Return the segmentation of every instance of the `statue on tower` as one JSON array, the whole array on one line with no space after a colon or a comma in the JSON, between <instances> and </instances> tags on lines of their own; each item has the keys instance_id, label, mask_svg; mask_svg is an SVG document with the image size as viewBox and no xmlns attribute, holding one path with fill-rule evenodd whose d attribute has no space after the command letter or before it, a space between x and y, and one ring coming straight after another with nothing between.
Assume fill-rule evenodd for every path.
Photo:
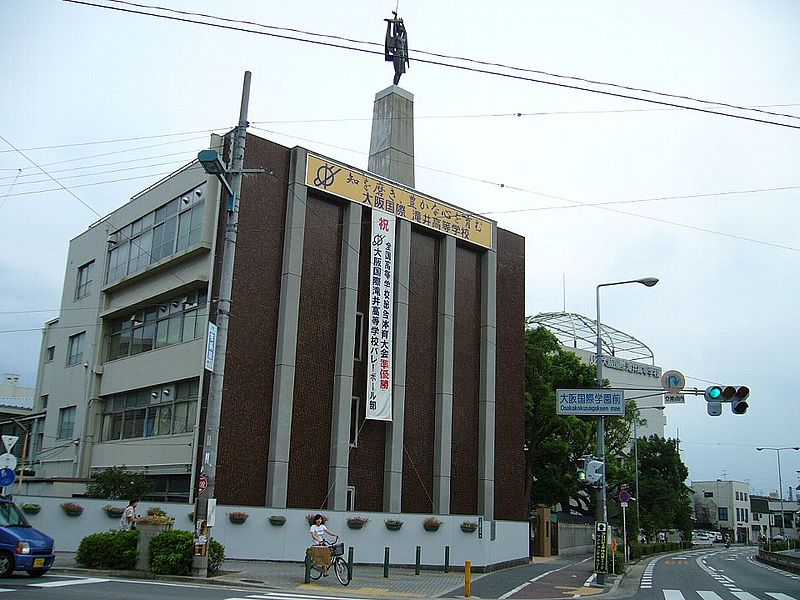
<instances>
[{"instance_id":1,"label":"statue on tower","mask_svg":"<svg viewBox=\"0 0 800 600\"><path fill-rule=\"evenodd\" d=\"M397 18L397 12L391 11L395 18L389 19L384 19L387 23L385 43L385 61L393 62L394 69L395 73L393 81L394 85L397 85L409 62L408 53L407 33L402 18Z\"/></svg>"}]
</instances>

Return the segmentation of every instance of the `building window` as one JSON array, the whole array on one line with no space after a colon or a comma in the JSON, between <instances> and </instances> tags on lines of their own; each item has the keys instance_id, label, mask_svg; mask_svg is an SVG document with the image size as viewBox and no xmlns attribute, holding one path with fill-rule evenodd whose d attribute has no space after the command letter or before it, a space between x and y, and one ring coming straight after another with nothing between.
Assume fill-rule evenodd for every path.
<instances>
[{"instance_id":1,"label":"building window","mask_svg":"<svg viewBox=\"0 0 800 600\"><path fill-rule=\"evenodd\" d=\"M70 407L62 408L59 412L59 422L58 426L57 439L67 439L72 438L74 432L74 428L76 408L74 405Z\"/></svg>"},{"instance_id":2,"label":"building window","mask_svg":"<svg viewBox=\"0 0 800 600\"><path fill-rule=\"evenodd\" d=\"M49 394L45 394L40 396L41 404L40 410L46 410L49 398Z\"/></svg>"},{"instance_id":3,"label":"building window","mask_svg":"<svg viewBox=\"0 0 800 600\"><path fill-rule=\"evenodd\" d=\"M102 416L101 441L159 436L186 433L191 432L194 428L197 405L199 379L190 379L154 387L136 390L106 398Z\"/></svg>"},{"instance_id":4,"label":"building window","mask_svg":"<svg viewBox=\"0 0 800 600\"><path fill-rule=\"evenodd\" d=\"M704 494L704 498L713 498L714 496L713 492L705 491Z\"/></svg>"},{"instance_id":5,"label":"building window","mask_svg":"<svg viewBox=\"0 0 800 600\"><path fill-rule=\"evenodd\" d=\"M45 349L45 362L52 362L54 359L55 346L50 346Z\"/></svg>"},{"instance_id":6,"label":"building window","mask_svg":"<svg viewBox=\"0 0 800 600\"><path fill-rule=\"evenodd\" d=\"M748 499L748 494L746 493L744 493L744 500L747 501Z\"/></svg>"},{"instance_id":7,"label":"building window","mask_svg":"<svg viewBox=\"0 0 800 600\"><path fill-rule=\"evenodd\" d=\"M354 356L354 361L362 361L363 332L363 314L357 311L355 322L355 333Z\"/></svg>"},{"instance_id":8,"label":"building window","mask_svg":"<svg viewBox=\"0 0 800 600\"><path fill-rule=\"evenodd\" d=\"M351 447L357 447L358 443L359 421L360 402L359 398L354 396L351 400L350 421L350 426L349 443Z\"/></svg>"},{"instance_id":9,"label":"building window","mask_svg":"<svg viewBox=\"0 0 800 600\"><path fill-rule=\"evenodd\" d=\"M759 521L760 521L760 513L753 513L752 516L754 522Z\"/></svg>"},{"instance_id":10,"label":"building window","mask_svg":"<svg viewBox=\"0 0 800 600\"><path fill-rule=\"evenodd\" d=\"M721 521L728 521L728 508L726 507L718 507L718 520Z\"/></svg>"},{"instance_id":11,"label":"building window","mask_svg":"<svg viewBox=\"0 0 800 600\"><path fill-rule=\"evenodd\" d=\"M736 507L735 509L736 513L736 521L741 521L741 515L740 508Z\"/></svg>"},{"instance_id":12,"label":"building window","mask_svg":"<svg viewBox=\"0 0 800 600\"><path fill-rule=\"evenodd\" d=\"M106 276L106 283L111 283L145 268L149 265L180 251L187 249L201 240L205 194L205 183L173 200L112 234L112 245L108 251L108 266Z\"/></svg>"},{"instance_id":13,"label":"building window","mask_svg":"<svg viewBox=\"0 0 800 600\"><path fill-rule=\"evenodd\" d=\"M43 448L44 434L44 418L40 418L35 420L34 428L32 456L35 457L41 452Z\"/></svg>"},{"instance_id":14,"label":"building window","mask_svg":"<svg viewBox=\"0 0 800 600\"><path fill-rule=\"evenodd\" d=\"M201 289L173 299L158 305L145 308L111 321L106 351L106 360L114 360L205 336L206 325L206 289Z\"/></svg>"},{"instance_id":15,"label":"building window","mask_svg":"<svg viewBox=\"0 0 800 600\"><path fill-rule=\"evenodd\" d=\"M83 362L84 358L85 332L81 332L81 333L74 335L69 338L67 364L67 366L75 365Z\"/></svg>"},{"instance_id":16,"label":"building window","mask_svg":"<svg viewBox=\"0 0 800 600\"><path fill-rule=\"evenodd\" d=\"M78 274L76 288L75 299L77 300L87 296L91 293L93 277L94 277L94 261L91 261L78 269Z\"/></svg>"},{"instance_id":17,"label":"building window","mask_svg":"<svg viewBox=\"0 0 800 600\"><path fill-rule=\"evenodd\" d=\"M744 519L743 519L745 523L748 523L749 521L749 510L745 508L744 510L743 508Z\"/></svg>"},{"instance_id":18,"label":"building window","mask_svg":"<svg viewBox=\"0 0 800 600\"><path fill-rule=\"evenodd\" d=\"M348 486L346 494L346 511L355 511L355 504L356 490L354 486Z\"/></svg>"}]
</instances>

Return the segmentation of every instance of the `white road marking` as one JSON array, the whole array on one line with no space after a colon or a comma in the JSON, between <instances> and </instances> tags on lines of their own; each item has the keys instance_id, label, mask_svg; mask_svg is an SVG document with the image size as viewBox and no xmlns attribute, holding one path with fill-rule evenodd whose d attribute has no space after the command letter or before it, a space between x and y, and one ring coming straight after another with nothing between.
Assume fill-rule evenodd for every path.
<instances>
[{"instance_id":1,"label":"white road marking","mask_svg":"<svg viewBox=\"0 0 800 600\"><path fill-rule=\"evenodd\" d=\"M110 581L109 579L93 578L64 581L56 581L32 584L29 587L51 588L87 584L102 583Z\"/></svg>"},{"instance_id":2,"label":"white road marking","mask_svg":"<svg viewBox=\"0 0 800 600\"><path fill-rule=\"evenodd\" d=\"M722 600L720 596L714 592L710 591L697 591L698 595L704 600Z\"/></svg>"},{"instance_id":3,"label":"white road marking","mask_svg":"<svg viewBox=\"0 0 800 600\"><path fill-rule=\"evenodd\" d=\"M663 592L665 600L685 600L685 598L682 593L682 592L678 590L664 589Z\"/></svg>"},{"instance_id":4,"label":"white road marking","mask_svg":"<svg viewBox=\"0 0 800 600\"><path fill-rule=\"evenodd\" d=\"M748 592L740 591L734 591L732 594L741 600L759 600L758 597Z\"/></svg>"},{"instance_id":5,"label":"white road marking","mask_svg":"<svg viewBox=\"0 0 800 600\"><path fill-rule=\"evenodd\" d=\"M766 592L767 595L775 599L776 600L796 600L796 599L786 594L782 593L778 593Z\"/></svg>"}]
</instances>

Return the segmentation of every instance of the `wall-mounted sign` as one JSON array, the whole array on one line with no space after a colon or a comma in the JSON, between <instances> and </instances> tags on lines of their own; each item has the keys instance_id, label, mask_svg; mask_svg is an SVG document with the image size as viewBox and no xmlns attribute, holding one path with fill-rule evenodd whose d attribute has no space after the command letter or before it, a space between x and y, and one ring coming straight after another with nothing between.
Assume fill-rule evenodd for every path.
<instances>
[{"instance_id":1,"label":"wall-mounted sign","mask_svg":"<svg viewBox=\"0 0 800 600\"><path fill-rule=\"evenodd\" d=\"M378 177L372 174L308 153L305 185L310 187L371 208L393 213L396 217L456 238L470 242L489 249L493 247L492 222L485 218L419 193L414 190Z\"/></svg>"},{"instance_id":2,"label":"wall-mounted sign","mask_svg":"<svg viewBox=\"0 0 800 600\"><path fill-rule=\"evenodd\" d=\"M656 366L649 365L612 356L603 355L603 367L656 378L661 378L661 368ZM597 361L597 356L594 352L590 357L590 365L596 365Z\"/></svg>"}]
</instances>

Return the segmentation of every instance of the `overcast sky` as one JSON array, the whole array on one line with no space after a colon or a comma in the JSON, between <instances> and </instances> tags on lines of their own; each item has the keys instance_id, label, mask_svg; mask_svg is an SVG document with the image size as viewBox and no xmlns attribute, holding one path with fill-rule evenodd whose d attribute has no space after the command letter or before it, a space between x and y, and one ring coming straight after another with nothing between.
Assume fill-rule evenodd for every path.
<instances>
[{"instance_id":1,"label":"overcast sky","mask_svg":"<svg viewBox=\"0 0 800 600\"><path fill-rule=\"evenodd\" d=\"M594 318L596 284L649 276L661 278L657 287L622 286L602 290L602 321L636 337L652 348L659 366L684 372L691 387L715 383L751 386L750 410L743 416L708 417L702 397L687 396L687 404L667 408L667 436L678 437L692 480L724 478L749 481L756 494L778 489L776 452L756 452L756 446L800 446L800 394L797 389L800 280L800 4L793 0L551 1L401 1L398 9L407 26L412 63L399 84L415 95L416 188L425 193L487 215L526 238L526 314L567 310ZM0 0L0 62L4 82L0 105L0 185L0 370L21 374L20 386L34 387L42 323L58 315L68 241L141 190L196 156L212 131L224 132L237 121L243 71L251 70L250 132L288 146L301 145L365 169L374 95L391 83L393 68L380 55L133 14L54 0ZM335 43L381 53L385 23L398 0L260 2L159 0L159 6L352 39ZM460 61L459 65L771 121L789 127L674 108L563 87L423 63L416 59L439 60L422 50L779 113L775 115ZM800 452L781 452L784 489L799 484ZM297 33L226 23L286 36L332 41ZM86 0L104 6L156 12L109 0ZM199 17L160 11L162 15L195 20Z\"/></svg>"}]
</instances>

